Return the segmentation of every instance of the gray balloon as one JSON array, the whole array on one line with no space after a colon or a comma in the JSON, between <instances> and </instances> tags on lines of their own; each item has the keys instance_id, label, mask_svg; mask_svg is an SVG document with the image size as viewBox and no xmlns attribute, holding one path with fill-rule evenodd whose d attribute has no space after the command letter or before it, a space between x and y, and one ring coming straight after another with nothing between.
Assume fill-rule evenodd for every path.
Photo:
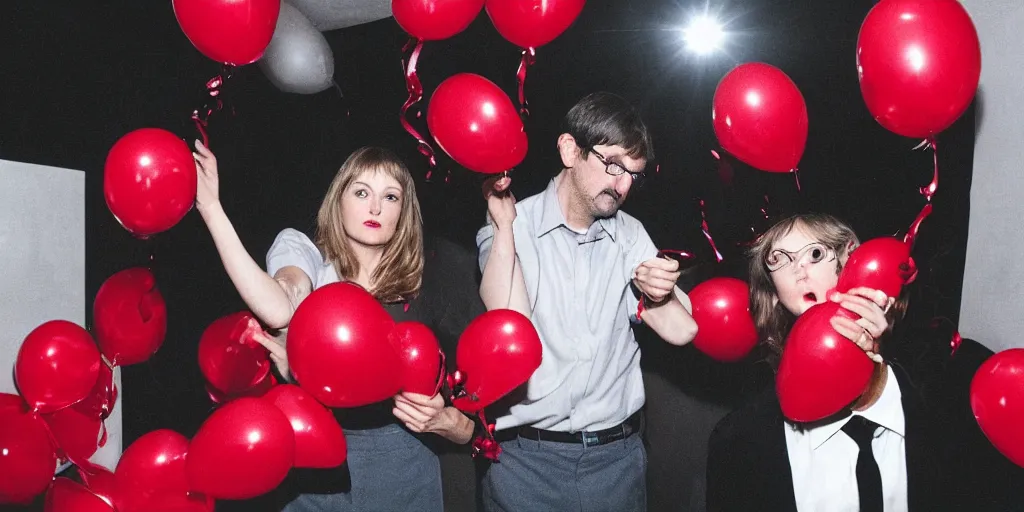
<instances>
[{"instance_id":1,"label":"gray balloon","mask_svg":"<svg viewBox=\"0 0 1024 512\"><path fill-rule=\"evenodd\" d=\"M282 2L277 24L272 39L259 63L260 68L271 82L282 91L301 94L314 94L332 87L335 66L333 53L322 33L297 9L287 3Z\"/></svg>"},{"instance_id":2,"label":"gray balloon","mask_svg":"<svg viewBox=\"0 0 1024 512\"><path fill-rule=\"evenodd\" d=\"M349 27L379 20L392 16L391 0L288 0L294 5L321 31L325 31Z\"/></svg>"}]
</instances>

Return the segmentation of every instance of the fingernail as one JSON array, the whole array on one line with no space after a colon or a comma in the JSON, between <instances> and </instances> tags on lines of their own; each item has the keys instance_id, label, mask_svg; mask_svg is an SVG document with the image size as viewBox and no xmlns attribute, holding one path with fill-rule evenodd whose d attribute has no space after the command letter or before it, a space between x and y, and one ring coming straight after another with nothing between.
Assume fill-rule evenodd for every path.
<instances>
[{"instance_id":1,"label":"fingernail","mask_svg":"<svg viewBox=\"0 0 1024 512\"><path fill-rule=\"evenodd\" d=\"M834 292L829 298L830 301L837 302L840 300L840 295L838 292Z\"/></svg>"}]
</instances>

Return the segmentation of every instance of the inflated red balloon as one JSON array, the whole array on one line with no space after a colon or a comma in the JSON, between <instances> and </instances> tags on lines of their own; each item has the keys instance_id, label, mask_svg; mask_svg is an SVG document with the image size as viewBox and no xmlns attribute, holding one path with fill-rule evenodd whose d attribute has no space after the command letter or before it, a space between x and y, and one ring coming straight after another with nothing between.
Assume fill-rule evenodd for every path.
<instances>
[{"instance_id":1,"label":"inflated red balloon","mask_svg":"<svg viewBox=\"0 0 1024 512\"><path fill-rule=\"evenodd\" d=\"M173 0L172 4L175 16L181 28L192 44L202 53L213 60L224 64L239 65L249 64L259 59L271 41L276 26L281 4L280 0Z\"/></svg>"},{"instance_id":2,"label":"inflated red balloon","mask_svg":"<svg viewBox=\"0 0 1024 512\"><path fill-rule=\"evenodd\" d=\"M485 8L497 31L506 39L520 48L536 48L549 43L563 33L580 14L585 4L585 0L487 0Z\"/></svg>"},{"instance_id":3,"label":"inflated red balloon","mask_svg":"<svg viewBox=\"0 0 1024 512\"><path fill-rule=\"evenodd\" d=\"M131 503L124 508L138 508L158 494L175 494L184 497L189 489L186 468L186 458L189 448L189 439L173 430L161 429L147 433L132 443L124 452L118 463L114 473L122 490L125 503Z\"/></svg>"},{"instance_id":4,"label":"inflated red balloon","mask_svg":"<svg viewBox=\"0 0 1024 512\"><path fill-rule=\"evenodd\" d=\"M295 438L295 458L294 467L305 468L334 468L344 463L347 455L347 446L344 434L333 414L302 388L288 384L273 387L263 398L278 408L289 419Z\"/></svg>"},{"instance_id":5,"label":"inflated red balloon","mask_svg":"<svg viewBox=\"0 0 1024 512\"><path fill-rule=\"evenodd\" d=\"M899 297L903 286L910 283L916 275L916 266L910 256L910 246L902 241L892 237L881 237L864 242L852 252L840 275L836 289L843 294L856 287L865 287L882 291L889 297Z\"/></svg>"},{"instance_id":6,"label":"inflated red balloon","mask_svg":"<svg viewBox=\"0 0 1024 512\"><path fill-rule=\"evenodd\" d=\"M161 493L156 495L145 503L145 508L123 511L119 509L117 512L214 512L215 508L215 499L198 493L180 494L182 493Z\"/></svg>"},{"instance_id":7,"label":"inflated red balloon","mask_svg":"<svg viewBox=\"0 0 1024 512\"><path fill-rule=\"evenodd\" d=\"M217 499L249 499L273 490L283 481L294 461L295 449L294 435L288 419L272 404L262 399L245 397L230 402L215 410L203 424L190 443L186 460L186 469L190 489Z\"/></svg>"},{"instance_id":8,"label":"inflated red balloon","mask_svg":"<svg viewBox=\"0 0 1024 512\"><path fill-rule=\"evenodd\" d=\"M273 373L268 373L265 378L245 390L232 394L226 394L214 388L209 383L205 386L209 399L216 404L226 403L232 400L243 397L262 397L271 389L279 383Z\"/></svg>"},{"instance_id":9,"label":"inflated red balloon","mask_svg":"<svg viewBox=\"0 0 1024 512\"><path fill-rule=\"evenodd\" d=\"M15 366L15 378L19 391L32 409L41 412L53 412L78 402L87 397L97 381L102 363L97 346L88 332L76 324L63 320L53 320L39 326L29 333L19 350Z\"/></svg>"},{"instance_id":10,"label":"inflated red balloon","mask_svg":"<svg viewBox=\"0 0 1024 512\"><path fill-rule=\"evenodd\" d=\"M459 370L465 377L464 388L467 396L454 399L452 404L464 412L475 413L491 404L528 381L536 369L540 366L542 358L542 346L539 335L530 320L518 312L506 309L496 309L480 315L469 324L459 339L456 357Z\"/></svg>"},{"instance_id":11,"label":"inflated red balloon","mask_svg":"<svg viewBox=\"0 0 1024 512\"><path fill-rule=\"evenodd\" d=\"M166 230L177 224L192 207L197 191L197 177L194 157L184 141L172 133L161 129L144 128L128 133L117 141L108 154L104 169L104 192L106 203L111 212L126 230L139 237L146 237Z\"/></svg>"},{"instance_id":12,"label":"inflated red balloon","mask_svg":"<svg viewBox=\"0 0 1024 512\"><path fill-rule=\"evenodd\" d=\"M102 353L113 366L122 366L140 363L149 359L160 347L165 339L167 327L167 314L165 302L156 285L155 278L149 269L138 267L122 270L109 277L100 288L95 297L93 309L94 327L93 331Z\"/></svg>"},{"instance_id":13,"label":"inflated red balloon","mask_svg":"<svg viewBox=\"0 0 1024 512\"><path fill-rule=\"evenodd\" d=\"M80 468L78 472L82 480L82 484L91 492L113 507L118 512L131 512L122 499L122 492L114 473L103 467L97 465L93 465L87 471Z\"/></svg>"},{"instance_id":14,"label":"inflated red balloon","mask_svg":"<svg viewBox=\"0 0 1024 512\"><path fill-rule=\"evenodd\" d=\"M803 96L790 78L776 67L762 63L745 63L731 70L719 83L714 94L712 117L715 134L723 148L740 160L760 170L774 172L789 172L795 170L805 150L808 131L808 114Z\"/></svg>"},{"instance_id":15,"label":"inflated red balloon","mask_svg":"<svg viewBox=\"0 0 1024 512\"><path fill-rule=\"evenodd\" d=\"M381 401L398 394L401 384L400 363L397 354L387 339L394 325L394 321L372 295L358 285L339 282L320 287L300 303L289 325L287 353L292 372L300 385L327 407L357 407Z\"/></svg>"},{"instance_id":16,"label":"inflated red balloon","mask_svg":"<svg viewBox=\"0 0 1024 512\"><path fill-rule=\"evenodd\" d=\"M93 493L86 487L65 477L57 477L47 492L44 504L44 512L114 512L114 508L102 498Z\"/></svg>"},{"instance_id":17,"label":"inflated red balloon","mask_svg":"<svg viewBox=\"0 0 1024 512\"><path fill-rule=\"evenodd\" d=\"M786 340L776 379L776 390L783 414L794 422L812 422L831 416L851 404L864 393L874 371L874 364L862 349L832 328L829 320L838 315L855 320L860 318L832 301L813 306L798 318Z\"/></svg>"},{"instance_id":18,"label":"inflated red balloon","mask_svg":"<svg viewBox=\"0 0 1024 512\"><path fill-rule=\"evenodd\" d=\"M22 398L21 396L7 393L0 393L0 414L9 413L24 413L29 411L28 406Z\"/></svg>"},{"instance_id":19,"label":"inflated red balloon","mask_svg":"<svg viewBox=\"0 0 1024 512\"><path fill-rule=\"evenodd\" d=\"M969 15L959 0L888 0L875 4L862 24L857 43L857 67L862 94L869 110L877 121L888 130L904 136L918 138L931 137L945 129L961 116L974 98L979 83L981 68L981 53L978 35Z\"/></svg>"},{"instance_id":20,"label":"inflated red balloon","mask_svg":"<svg viewBox=\"0 0 1024 512\"><path fill-rule=\"evenodd\" d=\"M460 73L448 78L438 86L431 98L428 106L427 119L429 129L439 146L461 165L475 172L491 174L510 170L522 162L527 153L528 141L522 121L508 96L494 83L476 74Z\"/></svg>"},{"instance_id":21,"label":"inflated red balloon","mask_svg":"<svg viewBox=\"0 0 1024 512\"><path fill-rule=\"evenodd\" d=\"M716 277L697 285L688 295L692 305L692 315L698 327L698 332L693 342L698 349L716 360L730 362L743 359L758 342L758 334L749 307L749 288L746 282L738 279L725 277Z\"/></svg>"},{"instance_id":22,"label":"inflated red balloon","mask_svg":"<svg viewBox=\"0 0 1024 512\"><path fill-rule=\"evenodd\" d=\"M408 33L415 38L426 41L447 39L465 30L477 16L484 6L484 0L392 0L392 13L397 23Z\"/></svg>"},{"instance_id":23,"label":"inflated red balloon","mask_svg":"<svg viewBox=\"0 0 1024 512\"><path fill-rule=\"evenodd\" d=\"M68 407L55 412L41 415L47 424L52 435L57 444L59 454L77 465L89 465L88 459L94 455L100 446L106 442L106 432L102 421L98 416L85 414L74 407Z\"/></svg>"},{"instance_id":24,"label":"inflated red balloon","mask_svg":"<svg viewBox=\"0 0 1024 512\"><path fill-rule=\"evenodd\" d=\"M1024 439L1021 435L1021 427L1024 423L1024 349L1016 348L1000 352L992 356L980 366L972 380L970 392L973 413L982 431L994 446L1005 456L1017 465L1024 467Z\"/></svg>"},{"instance_id":25,"label":"inflated red balloon","mask_svg":"<svg viewBox=\"0 0 1024 512\"><path fill-rule=\"evenodd\" d=\"M418 322L401 322L396 324L389 338L400 358L402 367L402 390L425 395L433 395L437 390L441 367L441 350L437 339L428 326Z\"/></svg>"},{"instance_id":26,"label":"inflated red balloon","mask_svg":"<svg viewBox=\"0 0 1024 512\"><path fill-rule=\"evenodd\" d=\"M41 419L29 414L6 411L0 411L0 476L0 504L28 504L38 495L44 492L52 480L56 465L57 458L45 425Z\"/></svg>"},{"instance_id":27,"label":"inflated red balloon","mask_svg":"<svg viewBox=\"0 0 1024 512\"><path fill-rule=\"evenodd\" d=\"M268 351L261 345L252 339L253 334L261 329L258 321L247 311L241 311L218 319L209 325L202 334L198 350L198 357L200 369L207 382L219 396L241 396L267 379L271 371L271 364Z\"/></svg>"}]
</instances>

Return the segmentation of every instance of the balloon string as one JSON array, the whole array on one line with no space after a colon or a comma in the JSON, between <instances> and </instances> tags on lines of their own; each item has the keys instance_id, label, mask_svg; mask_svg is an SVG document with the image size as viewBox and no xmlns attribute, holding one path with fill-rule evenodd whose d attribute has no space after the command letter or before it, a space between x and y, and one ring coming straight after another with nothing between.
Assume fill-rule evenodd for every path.
<instances>
[{"instance_id":1,"label":"balloon string","mask_svg":"<svg viewBox=\"0 0 1024 512\"><path fill-rule=\"evenodd\" d=\"M792 173L794 177L796 188L798 193L801 192L801 186L799 178L798 169L794 168L792 172Z\"/></svg>"},{"instance_id":2,"label":"balloon string","mask_svg":"<svg viewBox=\"0 0 1024 512\"><path fill-rule=\"evenodd\" d=\"M215 112L220 111L223 107L223 101L220 96L222 87L225 81L231 77L233 70L233 66L229 65L224 65L221 74L210 79L206 84L207 93L213 100L213 104L207 103L202 108L193 111L191 117L195 124L202 138L204 146L209 147L209 137L206 129L208 125L209 117Z\"/></svg>"},{"instance_id":3,"label":"balloon string","mask_svg":"<svg viewBox=\"0 0 1024 512\"><path fill-rule=\"evenodd\" d=\"M523 50L520 64L517 72L518 94L518 98L520 106L520 113L521 117L525 117L529 116L528 103L526 99L524 90L527 73L527 69L531 66L535 64L536 58L535 47L529 47Z\"/></svg>"},{"instance_id":4,"label":"balloon string","mask_svg":"<svg viewBox=\"0 0 1024 512\"><path fill-rule=\"evenodd\" d=\"M932 138L928 140L928 144L933 150L933 177L930 184L920 189L920 193L925 197L926 201L930 203L937 190L938 184L938 171L939 171L937 155L937 144L936 139Z\"/></svg>"},{"instance_id":5,"label":"balloon string","mask_svg":"<svg viewBox=\"0 0 1024 512\"><path fill-rule=\"evenodd\" d=\"M706 219L705 203L703 199L699 199L700 210L702 219L701 227L703 234L708 241L715 255L716 262L720 262L723 261L723 257L719 251L709 231L709 226Z\"/></svg>"},{"instance_id":6,"label":"balloon string","mask_svg":"<svg viewBox=\"0 0 1024 512\"><path fill-rule=\"evenodd\" d=\"M417 73L417 62L424 43L422 39L412 38L403 49L403 54L412 45L413 49L407 64L403 60L403 65L405 69L406 85L409 96L401 108L400 115L400 120L403 127L417 142L417 150L428 159L429 168L426 179L429 180L433 170L436 166L436 161L433 149L420 133L414 128L407 118L407 111L423 98L423 88ZM419 111L416 116L419 117Z\"/></svg>"}]
</instances>

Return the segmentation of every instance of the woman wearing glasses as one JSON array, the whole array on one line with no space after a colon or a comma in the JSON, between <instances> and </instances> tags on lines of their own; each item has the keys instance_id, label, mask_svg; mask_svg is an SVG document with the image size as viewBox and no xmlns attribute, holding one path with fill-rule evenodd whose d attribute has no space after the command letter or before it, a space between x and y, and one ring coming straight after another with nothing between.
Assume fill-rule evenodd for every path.
<instances>
[{"instance_id":1,"label":"woman wearing glasses","mask_svg":"<svg viewBox=\"0 0 1024 512\"><path fill-rule=\"evenodd\" d=\"M901 367L887 365L878 354L878 340L890 331L892 314L903 308L893 306L896 299L874 289L856 288L844 294L833 292L844 264L860 241L848 225L829 215L811 214L792 216L769 229L749 251L750 308L762 340L778 356L797 317L815 305L832 300L859 317L856 321L838 316L831 319L832 328L864 350L877 366L866 392L839 414L812 424L793 424L783 417L774 388L768 390L750 404L723 418L710 437L707 474L709 512L752 510L794 511L871 511L966 510L952 504L965 493L957 480L956 441L944 411L935 409Z\"/></svg>"}]
</instances>

